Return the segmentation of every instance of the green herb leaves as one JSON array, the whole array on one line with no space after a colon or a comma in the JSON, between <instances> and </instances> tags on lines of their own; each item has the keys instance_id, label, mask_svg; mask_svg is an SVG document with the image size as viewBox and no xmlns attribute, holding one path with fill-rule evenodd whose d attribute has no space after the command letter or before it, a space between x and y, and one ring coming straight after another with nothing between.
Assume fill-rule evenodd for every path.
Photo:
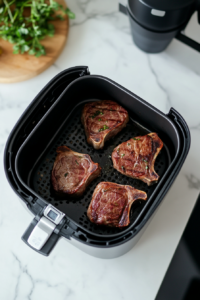
<instances>
[{"instance_id":1,"label":"green herb leaves","mask_svg":"<svg viewBox=\"0 0 200 300\"><path fill-rule=\"evenodd\" d=\"M141 139L135 138L131 138L134 140L138 140L139 141Z\"/></svg>"},{"instance_id":2,"label":"green herb leaves","mask_svg":"<svg viewBox=\"0 0 200 300\"><path fill-rule=\"evenodd\" d=\"M71 11L70 10L68 7L66 10L65 8L65 13L67 14L70 19L75 19L75 14Z\"/></svg>"},{"instance_id":3,"label":"green herb leaves","mask_svg":"<svg viewBox=\"0 0 200 300\"><path fill-rule=\"evenodd\" d=\"M99 132L103 131L107 129L108 129L110 128L106 125L103 125L103 127L99 129Z\"/></svg>"},{"instance_id":4,"label":"green herb leaves","mask_svg":"<svg viewBox=\"0 0 200 300\"><path fill-rule=\"evenodd\" d=\"M67 14L69 18L74 19L75 15L69 8L65 8L54 0L50 0L48 3L44 0L15 0L9 1L3 0L4 5L0 7L0 37L9 42L15 44L13 48L13 53L15 54L22 53L20 54L27 53L38 57L46 54L44 46L40 42L40 40L47 36L53 37L55 29L53 24L48 22L58 19L64 20L63 16ZM56 13L59 9L62 14Z\"/></svg>"},{"instance_id":5,"label":"green herb leaves","mask_svg":"<svg viewBox=\"0 0 200 300\"><path fill-rule=\"evenodd\" d=\"M148 164L148 161L144 159L142 159L144 162ZM149 168L147 164L145 167L145 169L148 169Z\"/></svg>"},{"instance_id":6,"label":"green herb leaves","mask_svg":"<svg viewBox=\"0 0 200 300\"><path fill-rule=\"evenodd\" d=\"M65 173L64 176L65 177L69 174L67 173Z\"/></svg>"},{"instance_id":7,"label":"green herb leaves","mask_svg":"<svg viewBox=\"0 0 200 300\"><path fill-rule=\"evenodd\" d=\"M93 119L100 114L100 111L97 111L94 113L95 114L90 117L93 118Z\"/></svg>"},{"instance_id":8,"label":"green herb leaves","mask_svg":"<svg viewBox=\"0 0 200 300\"><path fill-rule=\"evenodd\" d=\"M98 110L91 116L89 117L93 119L100 114L101 115L103 115L103 112L101 112ZM99 120L101 120L100 118Z\"/></svg>"}]
</instances>

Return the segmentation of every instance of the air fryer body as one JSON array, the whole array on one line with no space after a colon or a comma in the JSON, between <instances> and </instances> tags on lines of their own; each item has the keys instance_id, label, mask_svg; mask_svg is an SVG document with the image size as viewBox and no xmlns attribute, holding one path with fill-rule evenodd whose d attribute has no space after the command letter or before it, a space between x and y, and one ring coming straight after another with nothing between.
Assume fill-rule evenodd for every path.
<instances>
[{"instance_id":1,"label":"air fryer body","mask_svg":"<svg viewBox=\"0 0 200 300\"><path fill-rule=\"evenodd\" d=\"M130 16L130 12L128 11L129 18L131 29L132 37L135 44L142 50L148 53L158 53L162 51L168 46L171 41L177 34L179 32L181 28L176 29L171 31L163 32L157 32L147 29L139 24L135 19Z\"/></svg>"},{"instance_id":2,"label":"air fryer body","mask_svg":"<svg viewBox=\"0 0 200 300\"><path fill-rule=\"evenodd\" d=\"M114 245L111 247L89 246L87 244L81 243L77 240L73 238L69 240L65 239L67 241L71 243L72 245L86 253L94 257L105 259L110 259L119 257L125 254L131 250L136 244L139 240L143 233L146 228L146 225L136 236L123 243L117 244L119 245Z\"/></svg>"},{"instance_id":3,"label":"air fryer body","mask_svg":"<svg viewBox=\"0 0 200 300\"><path fill-rule=\"evenodd\" d=\"M135 20L137 22L148 30L152 30L158 32L174 31L181 26L187 23L195 10L195 0L161 0L163 1L157 0L129 0L128 5L130 13Z\"/></svg>"},{"instance_id":4,"label":"air fryer body","mask_svg":"<svg viewBox=\"0 0 200 300\"><path fill-rule=\"evenodd\" d=\"M200 52L200 45L196 42L189 38L184 36L181 32L183 31L195 10L198 10L200 15L200 2L196 0L128 0L126 7L120 4L120 11L128 15L131 27L133 40L137 46L145 52L156 53L163 51L168 45L174 37L196 50Z\"/></svg>"},{"instance_id":5,"label":"air fryer body","mask_svg":"<svg viewBox=\"0 0 200 300\"><path fill-rule=\"evenodd\" d=\"M109 79L96 75L90 75L88 67L84 66L77 66L63 71L53 78L40 92L26 110L13 129L6 144L4 155L4 167L7 178L11 186L17 195L21 198L26 208L34 214L34 218L22 236L22 240L30 247L42 255L48 256L56 244L60 237L64 237L72 244L83 251L93 256L101 258L114 258L122 255L129 251L137 242L143 233L154 213L166 194L180 170L189 150L190 144L190 135L188 127L183 118L172 108L169 113L165 115L136 95ZM58 206L57 202L49 204L42 195L37 196L32 189L32 184L30 187L23 183L19 176L19 170L17 162L17 157L28 141L35 143L31 138L36 134L36 140L40 139L37 133L44 129L46 138L47 138L46 129L56 118L60 123L53 123L55 132L50 131L50 139L58 137L58 133L62 134L62 118L58 119L57 115L61 116L61 111L64 111L63 115L65 122L69 123L66 113L66 108L70 103L70 99L76 99L80 102L80 97L86 97L80 93L80 87L79 82L86 92L92 92L91 87L97 92L100 98L110 95L112 89L114 95L110 97L122 102L125 107L128 105L131 113L131 106L134 110L134 119L146 126L151 125L158 129L155 131L165 131L162 135L168 146L168 156L163 160L163 164L167 163L165 172L160 181L156 186L154 190L155 197L149 198L149 205L146 211L144 210L142 216L138 218L136 224L125 231L118 234L108 235L103 232L100 236L93 230L82 224L83 216L81 215L82 220L77 222L68 216L69 211L61 220L58 224L54 222L56 226L52 227L47 241L45 240L42 248L34 247L31 241L38 241L38 234L35 235L35 229L41 229L40 224L46 229L49 223L42 222L49 216L45 213L49 206L58 213L63 213ZM29 169L28 174L32 171L36 161L42 155L44 155L44 148L40 142L41 150ZM31 152L29 150L24 156L22 152L22 171L27 164L25 157ZM44 147L51 146L48 140ZM27 174L25 180L32 177ZM51 167L48 172L45 170L43 175L51 171ZM77 217L77 204L75 214ZM48 120L51 122L46 127ZM90 86L86 86L86 80ZM86 206L82 205L84 211ZM94 86L94 79L97 84ZM35 147L33 153L36 154ZM62 205L62 200L58 202ZM74 109L76 103L73 103ZM30 162L30 154L28 158ZM77 93L77 99L75 93Z\"/></svg>"}]
</instances>

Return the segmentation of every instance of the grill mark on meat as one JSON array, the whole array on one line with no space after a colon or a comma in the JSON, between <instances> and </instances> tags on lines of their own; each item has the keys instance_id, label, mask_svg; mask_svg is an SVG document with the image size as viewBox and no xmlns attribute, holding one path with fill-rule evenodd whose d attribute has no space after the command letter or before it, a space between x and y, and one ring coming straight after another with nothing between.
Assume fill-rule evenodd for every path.
<instances>
[{"instance_id":1,"label":"grill mark on meat","mask_svg":"<svg viewBox=\"0 0 200 300\"><path fill-rule=\"evenodd\" d=\"M146 200L148 195L145 192L138 190L133 187L125 185L122 185L110 182L102 182L97 185L94 191L91 202L88 208L87 215L90 221L98 225L105 225L113 227L124 227L129 225L130 221L130 212L131 206L133 202L139 199Z\"/></svg>"},{"instance_id":2,"label":"grill mark on meat","mask_svg":"<svg viewBox=\"0 0 200 300\"><path fill-rule=\"evenodd\" d=\"M141 180L150 185L157 182L159 178L158 174L155 172L154 167L155 160L163 146L163 143L156 133L151 133L144 136L140 136L131 139L117 146L114 150L112 154L112 159L114 168L123 174L129 177Z\"/></svg>"},{"instance_id":3,"label":"grill mark on meat","mask_svg":"<svg viewBox=\"0 0 200 300\"><path fill-rule=\"evenodd\" d=\"M84 126L87 138L87 142L92 145L96 149L102 149L106 140L107 140L114 136L123 129L126 125L129 119L128 112L115 102L110 100L104 100L100 101L92 102L85 104L82 114L81 120Z\"/></svg>"},{"instance_id":4,"label":"grill mark on meat","mask_svg":"<svg viewBox=\"0 0 200 300\"><path fill-rule=\"evenodd\" d=\"M57 152L57 156L53 166L51 178L52 184L55 191L59 194L65 194L73 196L79 196L83 194L86 188L91 182L93 180L100 175L101 169L98 163L94 163L91 158L88 154L83 154L75 152L66 146L59 146L56 151Z\"/></svg>"}]
</instances>

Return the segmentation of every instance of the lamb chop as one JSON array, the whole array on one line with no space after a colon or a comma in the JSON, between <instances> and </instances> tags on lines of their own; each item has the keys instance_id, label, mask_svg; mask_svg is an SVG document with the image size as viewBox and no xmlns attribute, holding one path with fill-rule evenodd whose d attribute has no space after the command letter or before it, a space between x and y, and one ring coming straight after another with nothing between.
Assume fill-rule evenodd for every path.
<instances>
[{"instance_id":1,"label":"lamb chop","mask_svg":"<svg viewBox=\"0 0 200 300\"><path fill-rule=\"evenodd\" d=\"M156 158L163 146L163 143L156 133L149 133L148 135L135 137L117 146L114 150L112 154L112 159L114 168L123 174L129 177L141 180L149 185L151 185L157 182L160 176L154 171L154 165Z\"/></svg>"},{"instance_id":2,"label":"lamb chop","mask_svg":"<svg viewBox=\"0 0 200 300\"><path fill-rule=\"evenodd\" d=\"M65 194L73 196L79 196L83 194L86 188L95 178L99 176L101 172L101 168L99 164L92 161L91 157L87 154L83 154L75 152L66 146L59 146L56 151L57 152L57 156L53 166L51 179L53 187L56 192L60 194Z\"/></svg>"},{"instance_id":3,"label":"lamb chop","mask_svg":"<svg viewBox=\"0 0 200 300\"><path fill-rule=\"evenodd\" d=\"M115 227L123 227L128 226L130 222L130 218L129 218L131 206L133 202L139 199L147 200L147 195L145 192L138 190L133 187L126 185L122 185L110 182L102 182L97 185L94 191L91 202L88 208L87 215L91 222L100 225L105 225Z\"/></svg>"},{"instance_id":4,"label":"lamb chop","mask_svg":"<svg viewBox=\"0 0 200 300\"><path fill-rule=\"evenodd\" d=\"M104 146L105 141L106 141L121 131L126 125L129 119L128 113L125 109L115 102L110 100L104 100L100 101L90 102L85 105L82 114L81 120L84 126L87 138L87 142L92 145L96 149L102 149Z\"/></svg>"}]
</instances>

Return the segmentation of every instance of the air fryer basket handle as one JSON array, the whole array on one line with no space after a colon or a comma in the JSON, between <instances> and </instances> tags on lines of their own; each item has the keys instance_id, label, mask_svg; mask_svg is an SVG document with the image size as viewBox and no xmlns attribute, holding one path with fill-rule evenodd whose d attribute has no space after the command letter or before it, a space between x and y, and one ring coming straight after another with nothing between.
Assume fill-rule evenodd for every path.
<instances>
[{"instance_id":1,"label":"air fryer basket handle","mask_svg":"<svg viewBox=\"0 0 200 300\"><path fill-rule=\"evenodd\" d=\"M38 250L30 245L28 241L29 238L31 234L36 226L38 222L36 218L34 218L31 223L27 229L24 233L22 237L22 239L26 244L28 246L37 252L45 256L48 256L52 250L54 248L60 237L59 235L53 232L47 241L44 245L40 250Z\"/></svg>"},{"instance_id":2,"label":"air fryer basket handle","mask_svg":"<svg viewBox=\"0 0 200 300\"><path fill-rule=\"evenodd\" d=\"M63 213L50 204L39 211L39 212L35 217L23 235L22 240L30 247L37 252L45 256L48 256L56 244L60 237L60 232L64 225L67 220L64 213ZM70 235L73 231L68 230L68 234L65 235L66 238L70 239Z\"/></svg>"}]
</instances>

